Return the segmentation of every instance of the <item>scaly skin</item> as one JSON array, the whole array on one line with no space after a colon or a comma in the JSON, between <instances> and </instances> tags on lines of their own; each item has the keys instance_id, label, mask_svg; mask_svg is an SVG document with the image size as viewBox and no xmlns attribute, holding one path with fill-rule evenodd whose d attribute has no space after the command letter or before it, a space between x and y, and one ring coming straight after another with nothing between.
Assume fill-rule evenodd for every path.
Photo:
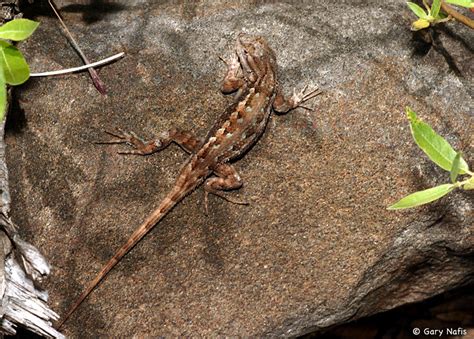
<instances>
[{"instance_id":1,"label":"scaly skin","mask_svg":"<svg viewBox=\"0 0 474 339\"><path fill-rule=\"evenodd\" d=\"M107 132L116 138L104 143L126 143L134 147L134 150L120 153L146 155L165 149L171 142L176 142L186 151L191 154L181 171L173 187L156 210L152 212L88 285L63 317L58 327L59 329L114 266L184 197L204 182L206 208L207 212L207 194L212 193L223 197L222 191L236 189L242 186L242 179L228 162L239 157L252 147L263 133L273 108L276 112L285 113L299 106L303 102L312 98L321 93L316 89L305 94L306 88L298 94L294 94L289 100L285 100L278 89L276 56L263 38L240 33L236 45L236 54L228 65L228 70L222 85L222 92L229 93L237 91L235 103L229 107L216 122L202 142L191 133L174 129L164 133L157 139L145 142L134 134L121 131L114 133ZM208 178L212 174L216 175Z\"/></svg>"}]
</instances>

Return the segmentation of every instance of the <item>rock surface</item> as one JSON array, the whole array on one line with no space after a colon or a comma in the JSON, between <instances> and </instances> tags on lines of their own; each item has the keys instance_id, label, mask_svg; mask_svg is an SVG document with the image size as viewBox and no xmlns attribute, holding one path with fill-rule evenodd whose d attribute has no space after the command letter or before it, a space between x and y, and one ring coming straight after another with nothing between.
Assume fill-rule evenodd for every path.
<instances>
[{"instance_id":1,"label":"rock surface","mask_svg":"<svg viewBox=\"0 0 474 339\"><path fill-rule=\"evenodd\" d=\"M325 93L310 103L315 112L298 109L285 116L273 116L261 141L235 165L245 182L245 187L231 196L252 202L250 206L233 205L213 196L210 200L210 216L203 215L203 191L193 192L126 256L65 326L65 333L74 337L150 335L233 335L237 336L300 335L425 298L473 281L473 192L457 192L429 206L400 212L388 211L386 207L408 193L449 181L449 174L437 168L413 143L403 110L408 104L469 159L474 159L472 92L472 32L452 22L435 35L436 49L415 40L408 26L413 18L404 2L356 1L281 2L269 4L212 2L206 4L136 1L99 10L65 3L61 12L91 61L125 50L126 58L101 69L100 74L109 91L105 98L95 90L87 73L30 80L20 91L18 108L10 117L7 135L13 217L30 229L24 231L27 239L43 250L54 269L47 285L53 308L61 314L165 194L187 156L175 145L152 157L118 156L116 146L98 146L92 142L108 138L102 131L119 127L150 137L176 125L203 136L231 99L219 94L219 82L226 68L217 57L229 58L238 32L264 35L278 55L280 81L286 93L315 82ZM31 9L42 24L35 35L21 46L34 72L71 67L81 64L48 10Z\"/></svg>"}]
</instances>

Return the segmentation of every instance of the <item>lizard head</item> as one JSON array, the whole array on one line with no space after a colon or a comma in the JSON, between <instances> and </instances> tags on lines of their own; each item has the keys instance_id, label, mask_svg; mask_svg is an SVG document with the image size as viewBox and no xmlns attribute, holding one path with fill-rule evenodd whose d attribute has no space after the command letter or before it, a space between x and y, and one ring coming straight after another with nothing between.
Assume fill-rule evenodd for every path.
<instances>
[{"instance_id":1,"label":"lizard head","mask_svg":"<svg viewBox=\"0 0 474 339\"><path fill-rule=\"evenodd\" d=\"M273 51L262 37L249 35L244 33L240 33L237 40L236 51L245 77L248 81L252 82L256 81L258 77L267 73L272 73L276 71L276 58Z\"/></svg>"}]
</instances>

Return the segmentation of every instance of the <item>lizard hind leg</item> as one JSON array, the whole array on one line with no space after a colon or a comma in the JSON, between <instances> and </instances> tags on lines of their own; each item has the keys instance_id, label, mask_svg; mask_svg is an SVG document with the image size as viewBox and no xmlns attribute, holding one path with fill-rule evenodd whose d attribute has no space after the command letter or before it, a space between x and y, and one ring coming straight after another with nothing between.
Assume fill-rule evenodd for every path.
<instances>
[{"instance_id":1,"label":"lizard hind leg","mask_svg":"<svg viewBox=\"0 0 474 339\"><path fill-rule=\"evenodd\" d=\"M242 180L234 168L229 164L218 164L213 170L217 177L213 177L206 180L204 184L204 188L205 194L204 198L205 208L205 214L208 215L208 196L210 193L220 197L232 203L242 205L248 205L249 203L244 201L240 201L232 199L224 195L224 191L237 189L243 186L243 182Z\"/></svg>"},{"instance_id":2,"label":"lizard hind leg","mask_svg":"<svg viewBox=\"0 0 474 339\"><path fill-rule=\"evenodd\" d=\"M115 138L107 141L95 142L98 144L119 144L124 143L134 148L133 150L117 152L120 154L149 155L164 149L173 142L177 144L188 153L192 153L198 150L202 140L190 132L174 128L162 133L159 137L146 141L132 132L125 132L118 128L116 132L104 131Z\"/></svg>"}]
</instances>

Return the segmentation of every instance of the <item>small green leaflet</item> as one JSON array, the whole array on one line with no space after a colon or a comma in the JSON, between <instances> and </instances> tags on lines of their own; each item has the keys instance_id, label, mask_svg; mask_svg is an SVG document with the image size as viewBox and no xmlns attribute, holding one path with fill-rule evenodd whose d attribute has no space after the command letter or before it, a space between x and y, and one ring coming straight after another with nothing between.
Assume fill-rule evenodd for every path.
<instances>
[{"instance_id":1,"label":"small green leaflet","mask_svg":"<svg viewBox=\"0 0 474 339\"><path fill-rule=\"evenodd\" d=\"M5 82L10 85L17 85L21 84L26 81L29 77L30 72L29 67L26 61L21 53L17 48L6 42L0 40L0 70L3 71Z\"/></svg>"},{"instance_id":2,"label":"small green leaflet","mask_svg":"<svg viewBox=\"0 0 474 339\"><path fill-rule=\"evenodd\" d=\"M451 171L456 154L454 150L448 142L434 131L430 126L419 119L414 111L413 111L408 107L406 107L406 112L410 122L411 131L415 141L420 148L427 154L430 159L440 167L447 171ZM470 170L465 160L460 155L459 164L459 174L464 174Z\"/></svg>"},{"instance_id":3,"label":"small green leaflet","mask_svg":"<svg viewBox=\"0 0 474 339\"><path fill-rule=\"evenodd\" d=\"M461 156L461 152L457 152L457 153L453 161L452 170L451 168L450 174L450 178L452 183L454 184L459 174L459 167Z\"/></svg>"},{"instance_id":4,"label":"small green leaflet","mask_svg":"<svg viewBox=\"0 0 474 339\"><path fill-rule=\"evenodd\" d=\"M427 14L421 7L416 4L411 2L407 2L408 7L413 11L416 16L422 19L427 19L428 15Z\"/></svg>"},{"instance_id":5,"label":"small green leaflet","mask_svg":"<svg viewBox=\"0 0 474 339\"><path fill-rule=\"evenodd\" d=\"M0 72L0 122L3 121L3 120L6 110L7 97L6 92L6 85L4 77L2 72Z\"/></svg>"},{"instance_id":6,"label":"small green leaflet","mask_svg":"<svg viewBox=\"0 0 474 339\"><path fill-rule=\"evenodd\" d=\"M470 178L467 183L462 186L464 190L470 190L474 189L474 176Z\"/></svg>"},{"instance_id":7,"label":"small green leaflet","mask_svg":"<svg viewBox=\"0 0 474 339\"><path fill-rule=\"evenodd\" d=\"M460 6L468 8L474 8L474 1L472 0L445 0L446 3Z\"/></svg>"},{"instance_id":8,"label":"small green leaflet","mask_svg":"<svg viewBox=\"0 0 474 339\"><path fill-rule=\"evenodd\" d=\"M36 29L39 25L39 23L31 20L25 19L17 19L10 21L0 27L0 38L5 39L16 41L20 41L25 39L29 37Z\"/></svg>"},{"instance_id":9,"label":"small green leaflet","mask_svg":"<svg viewBox=\"0 0 474 339\"><path fill-rule=\"evenodd\" d=\"M441 0L433 0L432 6L431 7L430 14L433 18L437 19L440 10L441 4Z\"/></svg>"},{"instance_id":10,"label":"small green leaflet","mask_svg":"<svg viewBox=\"0 0 474 339\"><path fill-rule=\"evenodd\" d=\"M404 209L419 206L433 201L438 199L452 191L456 186L452 184L444 184L439 186L438 186L411 194L403 198L396 203L387 208L390 210Z\"/></svg>"}]
</instances>

